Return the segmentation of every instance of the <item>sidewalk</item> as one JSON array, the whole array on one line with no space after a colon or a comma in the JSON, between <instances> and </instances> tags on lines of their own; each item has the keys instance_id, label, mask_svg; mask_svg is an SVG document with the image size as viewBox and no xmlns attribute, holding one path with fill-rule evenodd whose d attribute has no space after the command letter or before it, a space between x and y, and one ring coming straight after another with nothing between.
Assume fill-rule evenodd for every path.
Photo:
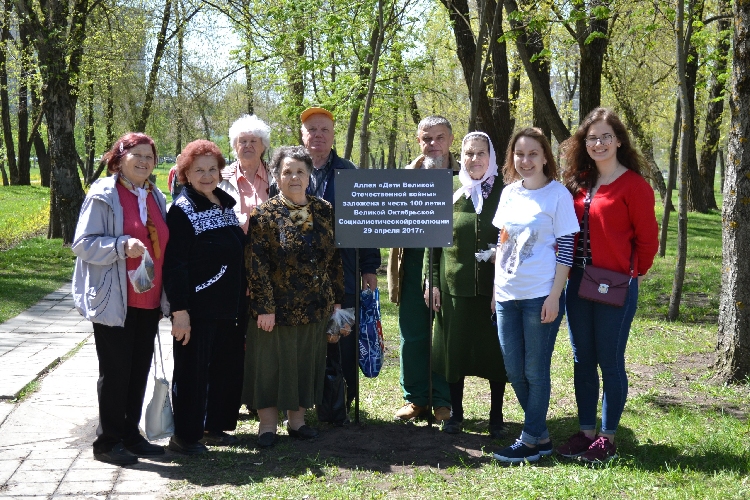
<instances>
[{"instance_id":1,"label":"sidewalk","mask_svg":"<svg viewBox=\"0 0 750 500\"><path fill-rule=\"evenodd\" d=\"M0 497L25 499L70 498L160 498L176 493L169 488L170 479L180 479L176 474L178 468L171 460L177 456L170 452L154 460L141 459L138 465L123 468L94 461L91 447L98 422L96 391L98 365L91 323L84 320L73 307L70 284L66 284L18 316L0 325L0 398L7 400L0 402ZM83 341L84 345L76 354L57 366L43 378L37 391L21 403L9 402L17 393L47 367L58 363L61 357ZM172 372L171 339L168 320L160 323L160 334L164 352L166 372L169 378ZM146 403L150 400L152 389L152 376L146 394ZM167 444L166 439L156 444Z\"/></svg>"}]
</instances>

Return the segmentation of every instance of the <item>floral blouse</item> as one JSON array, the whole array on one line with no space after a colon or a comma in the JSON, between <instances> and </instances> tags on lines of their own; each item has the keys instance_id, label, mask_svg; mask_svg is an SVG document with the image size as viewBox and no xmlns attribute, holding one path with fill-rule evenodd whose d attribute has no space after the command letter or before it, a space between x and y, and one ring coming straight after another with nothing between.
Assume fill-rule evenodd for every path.
<instances>
[{"instance_id":1,"label":"floral blouse","mask_svg":"<svg viewBox=\"0 0 750 500\"><path fill-rule=\"evenodd\" d=\"M261 314L275 314L275 324L291 326L318 322L329 318L335 303L341 303L344 295L343 269L339 250L335 247L333 224L333 210L330 204L324 200L309 195L307 209L312 215L312 229L303 234L302 227L292 220L290 210L278 195L254 209L250 216L245 258L250 294L250 313L254 318Z\"/></svg>"}]
</instances>

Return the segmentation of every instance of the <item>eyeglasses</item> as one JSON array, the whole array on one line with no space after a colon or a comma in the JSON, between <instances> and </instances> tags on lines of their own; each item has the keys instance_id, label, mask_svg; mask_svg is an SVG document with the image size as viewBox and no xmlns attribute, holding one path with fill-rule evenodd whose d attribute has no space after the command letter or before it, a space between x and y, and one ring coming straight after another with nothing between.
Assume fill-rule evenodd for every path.
<instances>
[{"instance_id":1,"label":"eyeglasses","mask_svg":"<svg viewBox=\"0 0 750 500\"><path fill-rule=\"evenodd\" d=\"M126 153L130 156L138 161L143 161L147 163L153 163L154 161L154 156L148 155L143 155L135 153Z\"/></svg>"},{"instance_id":2,"label":"eyeglasses","mask_svg":"<svg viewBox=\"0 0 750 500\"><path fill-rule=\"evenodd\" d=\"M585 139L585 143L587 147L594 147L598 142L605 146L609 145L613 142L614 136L608 133L606 133L600 136L589 136Z\"/></svg>"}]
</instances>

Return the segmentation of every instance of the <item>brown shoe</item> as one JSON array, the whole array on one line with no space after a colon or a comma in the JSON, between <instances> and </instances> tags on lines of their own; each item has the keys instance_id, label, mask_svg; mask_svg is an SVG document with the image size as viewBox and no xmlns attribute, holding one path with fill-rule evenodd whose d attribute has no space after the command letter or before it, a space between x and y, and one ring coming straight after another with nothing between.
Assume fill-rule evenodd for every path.
<instances>
[{"instance_id":1,"label":"brown shoe","mask_svg":"<svg viewBox=\"0 0 750 500\"><path fill-rule=\"evenodd\" d=\"M418 418L423 417L427 410L427 406L419 406L412 403L407 403L397 411L394 416L394 420L399 420L406 421L413 420Z\"/></svg>"},{"instance_id":2,"label":"brown shoe","mask_svg":"<svg viewBox=\"0 0 750 500\"><path fill-rule=\"evenodd\" d=\"M434 414L436 422L446 421L450 419L451 413L451 408L446 406L443 406L434 408Z\"/></svg>"}]
</instances>

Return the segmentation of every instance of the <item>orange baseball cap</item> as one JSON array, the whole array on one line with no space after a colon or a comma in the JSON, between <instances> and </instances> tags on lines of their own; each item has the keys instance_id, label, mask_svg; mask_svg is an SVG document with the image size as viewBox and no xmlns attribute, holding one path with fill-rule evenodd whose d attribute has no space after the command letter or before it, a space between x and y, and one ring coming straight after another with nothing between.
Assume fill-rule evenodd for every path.
<instances>
[{"instance_id":1,"label":"orange baseball cap","mask_svg":"<svg viewBox=\"0 0 750 500\"><path fill-rule=\"evenodd\" d=\"M324 108L320 107L310 107L305 110L300 114L300 118L301 122L303 122L312 115L317 114L322 114L334 121L334 117L332 113L328 110Z\"/></svg>"}]
</instances>

